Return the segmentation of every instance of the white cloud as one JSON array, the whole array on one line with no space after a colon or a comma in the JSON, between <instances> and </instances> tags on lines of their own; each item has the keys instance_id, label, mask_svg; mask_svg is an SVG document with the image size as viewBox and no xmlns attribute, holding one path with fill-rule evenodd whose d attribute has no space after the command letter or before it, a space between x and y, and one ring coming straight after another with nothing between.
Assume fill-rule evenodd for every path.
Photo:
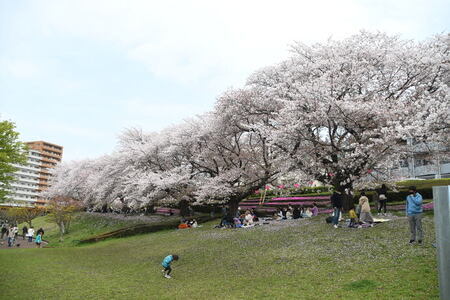
<instances>
[{"instance_id":1,"label":"white cloud","mask_svg":"<svg viewBox=\"0 0 450 300\"><path fill-rule=\"evenodd\" d=\"M362 9L355 1L229 1L220 3L209 1L134 1L126 2L120 1L77 1L76 5L63 1L49 1L42 11L42 21L47 31L54 34L72 35L110 43L119 47L132 59L143 63L151 73L158 77L172 80L186 84L202 81L206 84L216 76L221 80L228 79L226 85L243 83L244 78L256 69L284 58L288 49L288 45L295 40L314 41L327 38L332 35L339 37L357 32L361 23Z\"/></svg>"},{"instance_id":2,"label":"white cloud","mask_svg":"<svg viewBox=\"0 0 450 300\"><path fill-rule=\"evenodd\" d=\"M4 68L9 75L15 78L20 79L27 79L32 78L39 74L40 70L36 63L30 61L15 59L11 60L3 59L0 63Z\"/></svg>"}]
</instances>

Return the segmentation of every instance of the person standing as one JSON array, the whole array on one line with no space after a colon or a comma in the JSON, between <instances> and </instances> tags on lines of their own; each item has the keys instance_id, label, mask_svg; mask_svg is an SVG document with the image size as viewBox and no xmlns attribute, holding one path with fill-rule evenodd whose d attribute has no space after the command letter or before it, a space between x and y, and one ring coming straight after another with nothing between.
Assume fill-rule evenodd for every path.
<instances>
[{"instance_id":1,"label":"person standing","mask_svg":"<svg viewBox=\"0 0 450 300\"><path fill-rule=\"evenodd\" d=\"M379 215L384 207L384 216L386 213L387 195L387 188L385 184L382 184L381 188L377 190L379 202L378 213Z\"/></svg>"},{"instance_id":2,"label":"person standing","mask_svg":"<svg viewBox=\"0 0 450 300\"><path fill-rule=\"evenodd\" d=\"M422 196L418 193L415 186L411 186L409 189L409 194L406 199L406 212L409 224L410 230L410 244L414 243L417 237L418 244L422 244L423 238L422 221L422 217L423 207L422 209L423 200Z\"/></svg>"},{"instance_id":3,"label":"person standing","mask_svg":"<svg viewBox=\"0 0 450 300\"><path fill-rule=\"evenodd\" d=\"M330 199L333 207L334 213L333 217L332 222L334 228L338 228L339 218L343 203L342 198L342 196L338 191L334 191Z\"/></svg>"},{"instance_id":4,"label":"person standing","mask_svg":"<svg viewBox=\"0 0 450 300\"><path fill-rule=\"evenodd\" d=\"M15 231L13 226L12 225L9 227L8 234L8 247L12 247L14 245L15 237L16 232Z\"/></svg>"},{"instance_id":5,"label":"person standing","mask_svg":"<svg viewBox=\"0 0 450 300\"><path fill-rule=\"evenodd\" d=\"M28 230L27 225L26 227L25 225L22 229L22 235L24 241L25 239L26 234L27 236Z\"/></svg>"},{"instance_id":6,"label":"person standing","mask_svg":"<svg viewBox=\"0 0 450 300\"><path fill-rule=\"evenodd\" d=\"M4 224L2 224L1 231L1 237L0 239L3 239L5 235L8 231L7 226L4 222Z\"/></svg>"},{"instance_id":7,"label":"person standing","mask_svg":"<svg viewBox=\"0 0 450 300\"><path fill-rule=\"evenodd\" d=\"M37 234L41 234L42 238L44 234L44 231L42 227L38 229Z\"/></svg>"},{"instance_id":8,"label":"person standing","mask_svg":"<svg viewBox=\"0 0 450 300\"><path fill-rule=\"evenodd\" d=\"M42 239L42 235L39 233L36 237L35 242L37 246L37 248L41 248Z\"/></svg>"},{"instance_id":9,"label":"person standing","mask_svg":"<svg viewBox=\"0 0 450 300\"><path fill-rule=\"evenodd\" d=\"M32 242L33 241L34 233L34 228L32 227L31 226L28 230L27 237L28 235L28 242Z\"/></svg>"},{"instance_id":10,"label":"person standing","mask_svg":"<svg viewBox=\"0 0 450 300\"><path fill-rule=\"evenodd\" d=\"M18 235L18 230L19 232L18 227L16 223L13 228L14 232L14 238L16 239Z\"/></svg>"}]
</instances>

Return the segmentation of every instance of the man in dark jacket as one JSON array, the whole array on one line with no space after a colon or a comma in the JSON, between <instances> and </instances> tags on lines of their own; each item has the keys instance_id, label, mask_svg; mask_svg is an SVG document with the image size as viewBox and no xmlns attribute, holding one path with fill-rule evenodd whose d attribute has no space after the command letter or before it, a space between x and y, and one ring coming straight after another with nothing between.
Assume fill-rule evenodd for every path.
<instances>
[{"instance_id":1,"label":"man in dark jacket","mask_svg":"<svg viewBox=\"0 0 450 300\"><path fill-rule=\"evenodd\" d=\"M334 191L333 194L330 199L334 210L334 216L332 222L334 228L338 228L339 219L341 210L343 205L342 195L337 191Z\"/></svg>"}]
</instances>

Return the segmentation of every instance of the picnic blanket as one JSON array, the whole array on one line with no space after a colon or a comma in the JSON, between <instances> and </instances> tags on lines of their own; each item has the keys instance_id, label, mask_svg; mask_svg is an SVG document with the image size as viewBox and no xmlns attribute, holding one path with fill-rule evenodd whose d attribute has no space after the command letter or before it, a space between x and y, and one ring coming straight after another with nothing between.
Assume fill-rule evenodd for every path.
<instances>
[{"instance_id":1,"label":"picnic blanket","mask_svg":"<svg viewBox=\"0 0 450 300\"><path fill-rule=\"evenodd\" d=\"M390 221L392 219L385 219L377 218L373 218L375 224L376 223L382 223Z\"/></svg>"}]
</instances>

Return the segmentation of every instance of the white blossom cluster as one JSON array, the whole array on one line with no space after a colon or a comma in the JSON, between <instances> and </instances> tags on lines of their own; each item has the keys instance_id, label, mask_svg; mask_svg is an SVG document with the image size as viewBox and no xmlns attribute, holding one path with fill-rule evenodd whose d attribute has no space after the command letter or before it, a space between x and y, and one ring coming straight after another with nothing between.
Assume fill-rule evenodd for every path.
<instances>
[{"instance_id":1,"label":"white blossom cluster","mask_svg":"<svg viewBox=\"0 0 450 300\"><path fill-rule=\"evenodd\" d=\"M137 210L150 205L185 200L199 204L228 203L234 206L257 189L284 177L319 180L342 190L362 186L373 177L387 181L392 178L390 171L409 151L407 139L412 139L417 143L428 146L430 155L438 155L442 158L448 157L449 141L449 73L449 35L440 35L423 42L408 41L381 33L362 32L342 41L329 40L325 43L310 46L298 43L293 46L291 56L278 64L264 68L251 75L244 87L226 91L218 98L213 111L157 133L128 130L120 136L120 147L115 153L96 159L63 164L55 169L52 185L46 196L64 195L75 198L94 208L104 207Z\"/></svg>"}]
</instances>

